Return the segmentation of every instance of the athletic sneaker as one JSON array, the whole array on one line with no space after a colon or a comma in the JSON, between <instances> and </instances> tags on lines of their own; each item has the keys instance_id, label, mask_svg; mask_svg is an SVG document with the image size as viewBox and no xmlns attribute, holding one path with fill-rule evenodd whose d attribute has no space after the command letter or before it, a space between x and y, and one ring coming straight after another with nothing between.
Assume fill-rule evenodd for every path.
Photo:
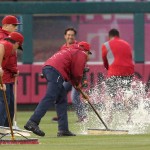
<instances>
[{"instance_id":1,"label":"athletic sneaker","mask_svg":"<svg viewBox=\"0 0 150 150\"><path fill-rule=\"evenodd\" d=\"M68 136L75 136L77 135L69 131L60 131L57 133L57 137Z\"/></svg>"},{"instance_id":2,"label":"athletic sneaker","mask_svg":"<svg viewBox=\"0 0 150 150\"><path fill-rule=\"evenodd\" d=\"M24 127L25 129L31 131L35 134L39 136L45 136L45 133L41 130L40 129L38 125L34 122L30 120L29 120Z\"/></svg>"}]
</instances>

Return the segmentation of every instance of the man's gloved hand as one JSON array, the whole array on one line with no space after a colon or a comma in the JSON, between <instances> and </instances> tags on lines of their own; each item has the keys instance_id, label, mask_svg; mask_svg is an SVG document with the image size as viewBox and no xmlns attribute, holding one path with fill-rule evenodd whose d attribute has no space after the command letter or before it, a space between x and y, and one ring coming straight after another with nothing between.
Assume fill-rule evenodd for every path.
<instances>
[{"instance_id":1,"label":"man's gloved hand","mask_svg":"<svg viewBox=\"0 0 150 150\"><path fill-rule=\"evenodd\" d=\"M82 80L82 86L83 88L87 88L88 86L88 81L86 80Z\"/></svg>"},{"instance_id":2,"label":"man's gloved hand","mask_svg":"<svg viewBox=\"0 0 150 150\"><path fill-rule=\"evenodd\" d=\"M83 88L87 88L88 87L87 74L85 73L89 72L89 68L87 67L85 67L83 73L82 82L82 86Z\"/></svg>"}]
</instances>

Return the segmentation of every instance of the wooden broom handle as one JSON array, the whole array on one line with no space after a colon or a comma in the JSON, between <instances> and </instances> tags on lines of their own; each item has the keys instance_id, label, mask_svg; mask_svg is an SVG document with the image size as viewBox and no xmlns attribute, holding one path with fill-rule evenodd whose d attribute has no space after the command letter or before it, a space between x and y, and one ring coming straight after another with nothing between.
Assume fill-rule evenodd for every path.
<instances>
[{"instance_id":1,"label":"wooden broom handle","mask_svg":"<svg viewBox=\"0 0 150 150\"><path fill-rule=\"evenodd\" d=\"M12 122L11 121L9 109L7 99L6 92L3 90L2 91L5 105L6 113L8 120L9 125L11 133L12 140L15 140L13 131L12 126ZM0 84L3 89L2 77L1 75L0 77Z\"/></svg>"},{"instance_id":2,"label":"wooden broom handle","mask_svg":"<svg viewBox=\"0 0 150 150\"><path fill-rule=\"evenodd\" d=\"M97 116L105 127L107 129L105 130L110 130L107 126L105 122L103 120L99 114L90 101L88 95L84 93L81 89L82 88L78 88L78 90L82 95L84 99L85 97L85 99L89 104L93 110L96 114Z\"/></svg>"}]
</instances>

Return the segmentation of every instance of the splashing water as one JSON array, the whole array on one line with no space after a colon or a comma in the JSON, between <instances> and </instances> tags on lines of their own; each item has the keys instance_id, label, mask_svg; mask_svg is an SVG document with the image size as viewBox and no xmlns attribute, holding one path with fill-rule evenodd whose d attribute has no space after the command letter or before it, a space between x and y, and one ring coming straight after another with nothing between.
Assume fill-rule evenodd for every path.
<instances>
[{"instance_id":1,"label":"splashing water","mask_svg":"<svg viewBox=\"0 0 150 150\"><path fill-rule=\"evenodd\" d=\"M146 92L145 88L145 84L138 80L134 80L131 84L131 89L127 91L120 89L118 90L115 98L111 98L106 91L106 86L105 82L103 82L99 85L95 86L89 93L90 100L92 104L104 121L107 125L109 129L120 130L128 130L130 135L131 134L141 134L150 133L150 91ZM88 128L93 129L105 129L104 125L100 121L97 116L88 104L86 104L85 107L88 118L87 120L79 124L81 134L87 134L87 130Z\"/></svg>"}]
</instances>

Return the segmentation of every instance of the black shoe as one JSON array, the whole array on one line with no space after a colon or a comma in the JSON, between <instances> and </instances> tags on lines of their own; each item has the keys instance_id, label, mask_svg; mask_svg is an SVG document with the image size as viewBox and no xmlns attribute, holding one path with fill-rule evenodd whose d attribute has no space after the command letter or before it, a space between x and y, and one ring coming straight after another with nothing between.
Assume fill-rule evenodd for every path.
<instances>
[{"instance_id":1,"label":"black shoe","mask_svg":"<svg viewBox=\"0 0 150 150\"><path fill-rule=\"evenodd\" d=\"M58 122L58 117L53 117L52 120L54 122Z\"/></svg>"},{"instance_id":2,"label":"black shoe","mask_svg":"<svg viewBox=\"0 0 150 150\"><path fill-rule=\"evenodd\" d=\"M75 136L77 135L69 131L60 131L57 133L57 137L68 136Z\"/></svg>"},{"instance_id":3,"label":"black shoe","mask_svg":"<svg viewBox=\"0 0 150 150\"><path fill-rule=\"evenodd\" d=\"M45 136L45 133L41 130L40 129L36 123L32 121L29 120L24 127L25 129L31 131L35 134L39 136Z\"/></svg>"}]
</instances>

